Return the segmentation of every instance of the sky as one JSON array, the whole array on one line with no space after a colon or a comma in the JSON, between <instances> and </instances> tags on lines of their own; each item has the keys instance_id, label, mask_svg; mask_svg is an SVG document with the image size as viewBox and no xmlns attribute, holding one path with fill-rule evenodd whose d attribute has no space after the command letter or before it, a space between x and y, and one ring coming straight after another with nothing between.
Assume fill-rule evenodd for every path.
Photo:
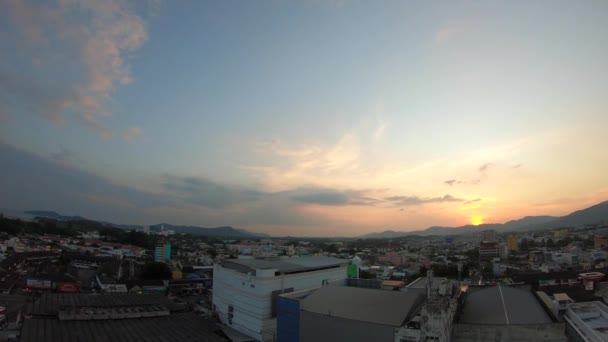
<instances>
[{"instance_id":1,"label":"sky","mask_svg":"<svg viewBox=\"0 0 608 342\"><path fill-rule=\"evenodd\" d=\"M7 0L0 3L0 208L50 210L120 223L149 225L161 222L209 227L229 225L279 236L353 236L385 230L416 230L428 227L502 222L530 215L563 215L608 199L608 95L608 2L604 1L285 1L165 1L79 0L36 1Z\"/></svg>"}]
</instances>

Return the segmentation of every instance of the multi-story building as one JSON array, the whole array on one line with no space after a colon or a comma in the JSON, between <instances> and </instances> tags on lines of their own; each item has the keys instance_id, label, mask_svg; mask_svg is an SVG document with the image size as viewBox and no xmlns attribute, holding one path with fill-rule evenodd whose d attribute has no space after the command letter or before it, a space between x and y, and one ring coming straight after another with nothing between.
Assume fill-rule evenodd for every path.
<instances>
[{"instance_id":1,"label":"multi-story building","mask_svg":"<svg viewBox=\"0 0 608 342\"><path fill-rule=\"evenodd\" d=\"M597 233L593 235L594 243L594 248L599 249L603 248L607 246L608 246L608 234L601 232L603 233Z\"/></svg>"},{"instance_id":2,"label":"multi-story building","mask_svg":"<svg viewBox=\"0 0 608 342\"><path fill-rule=\"evenodd\" d=\"M156 262L164 262L171 259L171 245L169 244L163 244L155 247L154 256Z\"/></svg>"},{"instance_id":3,"label":"multi-story building","mask_svg":"<svg viewBox=\"0 0 608 342\"><path fill-rule=\"evenodd\" d=\"M519 249L519 238L517 235L513 234L512 234L508 236L507 241L507 246L509 251L517 252Z\"/></svg>"},{"instance_id":4,"label":"multi-story building","mask_svg":"<svg viewBox=\"0 0 608 342\"><path fill-rule=\"evenodd\" d=\"M573 303L567 305L567 310L564 317L566 324L566 333L569 337L569 341L582 342L597 342L608 341L608 306L598 301L589 302Z\"/></svg>"},{"instance_id":5,"label":"multi-story building","mask_svg":"<svg viewBox=\"0 0 608 342\"><path fill-rule=\"evenodd\" d=\"M243 259L229 259L220 264L214 265L213 309L223 323L244 334L261 341L274 340L276 332L276 304L277 298L280 294L315 288L333 281L347 278L347 272L348 260L328 257L295 257L291 258Z\"/></svg>"},{"instance_id":6,"label":"multi-story building","mask_svg":"<svg viewBox=\"0 0 608 342\"><path fill-rule=\"evenodd\" d=\"M496 241L496 232L493 230L485 230L481 232L481 241Z\"/></svg>"},{"instance_id":7,"label":"multi-story building","mask_svg":"<svg viewBox=\"0 0 608 342\"><path fill-rule=\"evenodd\" d=\"M484 261L491 260L494 258L500 258L501 254L501 248L500 243L496 241L480 241L479 252L480 260Z\"/></svg>"}]
</instances>

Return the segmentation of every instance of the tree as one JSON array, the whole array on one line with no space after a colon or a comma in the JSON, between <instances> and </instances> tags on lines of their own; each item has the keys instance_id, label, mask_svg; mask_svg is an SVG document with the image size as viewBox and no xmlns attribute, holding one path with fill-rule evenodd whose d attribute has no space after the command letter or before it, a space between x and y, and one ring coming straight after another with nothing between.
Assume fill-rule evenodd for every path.
<instances>
[{"instance_id":1,"label":"tree","mask_svg":"<svg viewBox=\"0 0 608 342\"><path fill-rule=\"evenodd\" d=\"M145 280L150 280L169 279L172 277L172 273L168 265L164 263L160 262L149 263L145 264L143 270L141 274L141 278Z\"/></svg>"}]
</instances>

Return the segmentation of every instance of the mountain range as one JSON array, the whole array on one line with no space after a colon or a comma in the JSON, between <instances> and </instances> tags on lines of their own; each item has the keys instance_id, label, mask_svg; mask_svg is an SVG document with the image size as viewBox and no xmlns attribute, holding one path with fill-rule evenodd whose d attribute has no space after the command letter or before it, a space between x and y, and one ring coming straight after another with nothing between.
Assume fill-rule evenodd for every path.
<instances>
[{"instance_id":1,"label":"mountain range","mask_svg":"<svg viewBox=\"0 0 608 342\"><path fill-rule=\"evenodd\" d=\"M211 228L192 226L180 226L167 223L163 223L150 226L150 229L154 231L160 231L163 226L165 230L172 230L178 233L186 233L194 235L219 237L242 238L260 238L269 237L269 234L251 232L247 230L236 228L229 226L224 226ZM117 228L133 230L144 230L144 226L138 225L132 225L118 224L110 222L87 219L81 216L68 216L62 215L54 211L48 211L34 210L21 212L22 216L14 210L10 213L14 216L20 216L28 218L39 217L49 218L60 221L92 221L97 222L106 226Z\"/></svg>"},{"instance_id":2,"label":"mountain range","mask_svg":"<svg viewBox=\"0 0 608 342\"><path fill-rule=\"evenodd\" d=\"M434 235L459 235L473 233L488 229L493 229L500 233L542 230L564 227L581 226L591 224L608 224L608 200L590 207L560 217L556 216L528 216L523 218L502 223L495 223L476 225L467 225L456 227L433 226L423 230L413 231L399 231L389 230L362 235L357 238L393 238L411 235L425 236ZM226 237L235 238L260 238L271 237L267 234L254 232L229 226L225 226L209 228L194 226L182 226L163 223L150 226L151 230L160 230L163 225L165 230L172 230L178 233L185 233L202 236ZM97 222L110 227L133 230L143 230L145 226L137 225L128 225L88 219L81 216L66 216L53 211L42 211L38 210L26 211L19 211L1 208L0 213L7 215L25 218L44 217L62 221L79 221L84 220Z\"/></svg>"},{"instance_id":3,"label":"mountain range","mask_svg":"<svg viewBox=\"0 0 608 342\"><path fill-rule=\"evenodd\" d=\"M589 224L608 224L608 200L590 207L580 210L574 212L562 217L550 216L529 216L516 220L509 221L502 224L498 223L492 224L470 225L466 225L458 227L448 227L434 226L423 230L413 231L398 231L390 230L363 235L359 238L393 238L410 235L428 236L431 235L458 235L477 232L488 229L493 229L500 233L507 232L514 232L531 231L549 229L564 227L581 226Z\"/></svg>"}]
</instances>

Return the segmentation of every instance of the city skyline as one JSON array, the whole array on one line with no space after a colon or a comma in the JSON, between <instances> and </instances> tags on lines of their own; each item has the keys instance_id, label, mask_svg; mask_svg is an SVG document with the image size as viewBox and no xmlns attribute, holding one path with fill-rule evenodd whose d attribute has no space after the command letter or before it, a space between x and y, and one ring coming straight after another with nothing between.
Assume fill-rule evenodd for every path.
<instances>
[{"instance_id":1,"label":"city skyline","mask_svg":"<svg viewBox=\"0 0 608 342\"><path fill-rule=\"evenodd\" d=\"M148 1L93 1L25 2L10 0L0 5L0 42L4 51L0 66L0 207L52 211L123 223L147 225L164 221L181 225L214 226L228 225L280 236L353 236L386 230L417 230L429 227L503 222L531 215L563 215L608 199L608 157L603 136L608 125L608 60L608 4L602 1L574 2L387 2L382 6L364 2L320 1L303 3L263 2L179 3Z\"/></svg>"}]
</instances>

